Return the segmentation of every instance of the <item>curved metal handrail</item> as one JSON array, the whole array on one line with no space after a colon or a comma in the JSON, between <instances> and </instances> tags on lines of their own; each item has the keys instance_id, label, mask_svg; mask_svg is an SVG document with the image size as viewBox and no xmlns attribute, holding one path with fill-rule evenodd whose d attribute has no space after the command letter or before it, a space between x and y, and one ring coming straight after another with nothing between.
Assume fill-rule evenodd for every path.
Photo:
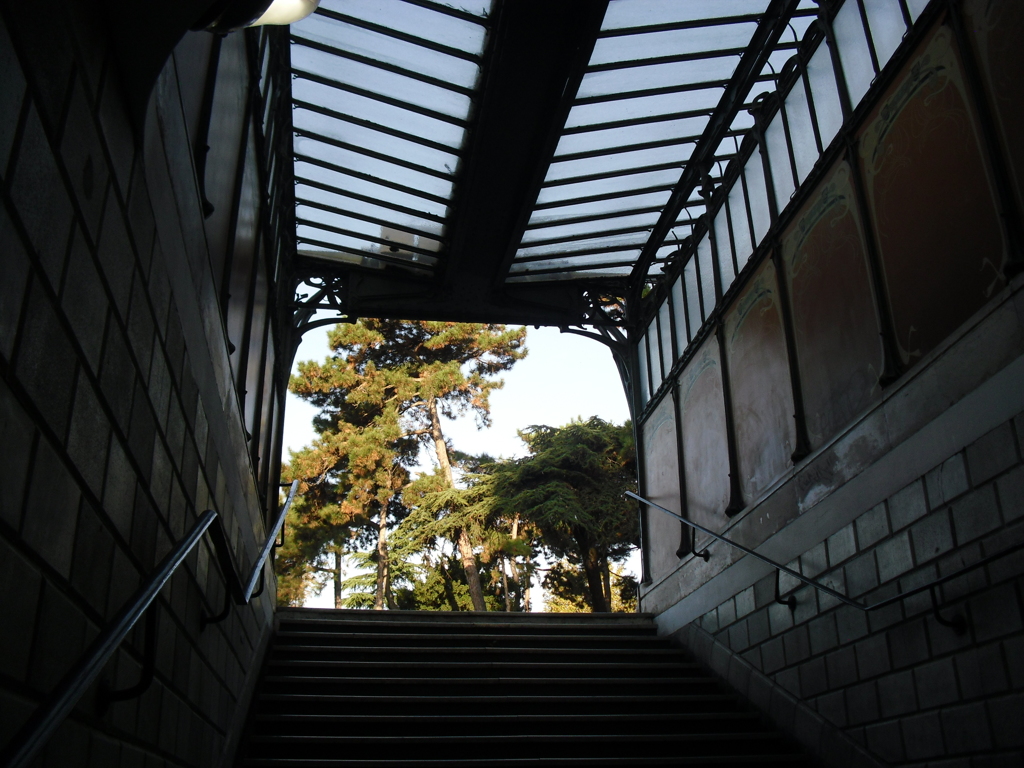
<instances>
[{"instance_id":1,"label":"curved metal handrail","mask_svg":"<svg viewBox=\"0 0 1024 768\"><path fill-rule=\"evenodd\" d=\"M254 591L266 561L273 549L299 485L298 479L291 484L289 495L243 585L234 564L223 525L215 510L206 510L183 538L176 544L117 615L92 643L79 661L65 676L13 738L0 756L0 763L7 768L23 768L29 765L99 675L106 663L205 533L209 531L227 585L228 611L232 597L239 604L246 604L263 590ZM114 700L141 694L148 686L152 672L144 672L142 682L125 691L108 694L108 699ZM150 622L147 637L147 668L151 670L152 664L148 656L153 653L155 624Z\"/></svg>"},{"instance_id":2,"label":"curved metal handrail","mask_svg":"<svg viewBox=\"0 0 1024 768\"><path fill-rule=\"evenodd\" d=\"M3 764L8 768L27 766L95 680L111 656L193 548L217 517L215 510L206 510L184 538L165 556L156 569L113 620L92 643L82 658L66 675L19 731L5 750Z\"/></svg>"},{"instance_id":3,"label":"curved metal handrail","mask_svg":"<svg viewBox=\"0 0 1024 768\"><path fill-rule=\"evenodd\" d=\"M211 617L204 615L201 619L201 627L224 620L230 613L232 602L238 605L245 605L254 597L262 593L263 583L261 578L263 567L274 546L298 489L300 481L296 479L291 484L288 496L274 523L268 531L266 540L256 560L243 581L234 563L226 532L218 519L210 530L210 536L213 543L219 566L226 580L225 601L221 613ZM260 589L254 592L257 582L260 582Z\"/></svg>"},{"instance_id":4,"label":"curved metal handrail","mask_svg":"<svg viewBox=\"0 0 1024 768\"><path fill-rule=\"evenodd\" d=\"M711 537L737 549L777 569L777 573L785 573L803 583L827 594L844 604L862 611L871 611L890 605L906 598L926 591L930 592L936 617L940 623L950 626L961 634L966 628L966 624L961 616L956 616L952 619L945 619L939 615L935 588L968 572L976 569L1016 551L1024 548L1024 543L1020 543L988 556L956 571L919 586L869 605L863 604L850 598L834 589L813 580L743 545L729 539L685 518L675 512L627 490L626 495L648 506L656 509ZM795 596L791 595L785 600L778 594L778 581L776 587L776 601L788 605L792 610L796 604Z\"/></svg>"}]
</instances>

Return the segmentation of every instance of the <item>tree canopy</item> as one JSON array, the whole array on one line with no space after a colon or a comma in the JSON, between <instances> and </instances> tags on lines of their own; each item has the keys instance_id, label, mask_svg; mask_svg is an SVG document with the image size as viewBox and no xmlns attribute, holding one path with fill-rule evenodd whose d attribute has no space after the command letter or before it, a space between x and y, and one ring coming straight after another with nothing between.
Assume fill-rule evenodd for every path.
<instances>
[{"instance_id":1,"label":"tree canopy","mask_svg":"<svg viewBox=\"0 0 1024 768\"><path fill-rule=\"evenodd\" d=\"M375 539L377 572L374 607L395 607L390 582L387 536L389 526L408 514L401 498L410 481L409 470L416 462L420 444L432 451L438 467L432 481L440 489L454 486L449 446L443 433L440 416L452 418L471 413L481 426L489 424L489 395L503 384L496 377L525 355L525 329L507 329L500 325L394 320L362 320L336 326L328 335L332 355L324 361L303 361L290 382L290 390L319 409L313 425L318 435L312 446L293 454L285 476L304 480L303 503L296 506L292 521L297 533L281 561L291 566L291 581L307 583L315 569L333 570L340 590L340 553L353 542L363 544ZM474 609L486 609L469 531L462 528L450 530L457 544ZM322 563L330 553L335 557L333 567Z\"/></svg>"},{"instance_id":2,"label":"tree canopy","mask_svg":"<svg viewBox=\"0 0 1024 768\"><path fill-rule=\"evenodd\" d=\"M292 391L318 408L313 445L293 453L284 476L303 481L302 494L288 521L289 535L277 558L281 601L298 605L311 584L322 588L333 581L336 607L417 608L440 610L529 610L531 577L538 568L537 553L547 559L544 582L554 609L608 611L635 603L636 583L616 569L639 540L635 507L623 494L635 487L635 454L630 423L615 425L594 417L559 427L538 425L519 432L530 454L518 460L460 454L443 434L442 418L474 417L480 427L490 423L490 394L503 385L497 377L525 356L525 330L493 325L364 320L334 328L328 335L332 353L326 360L301 362L290 384ZM422 447L433 460L434 470L412 476ZM349 577L342 566L345 560L359 571Z\"/></svg>"}]
</instances>

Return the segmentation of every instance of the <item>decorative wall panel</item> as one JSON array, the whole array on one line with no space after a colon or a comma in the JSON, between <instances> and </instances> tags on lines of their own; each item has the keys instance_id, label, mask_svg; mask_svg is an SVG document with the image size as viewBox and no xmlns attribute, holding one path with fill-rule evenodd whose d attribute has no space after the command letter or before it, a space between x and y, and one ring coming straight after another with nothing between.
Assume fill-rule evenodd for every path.
<instances>
[{"instance_id":1,"label":"decorative wall panel","mask_svg":"<svg viewBox=\"0 0 1024 768\"><path fill-rule=\"evenodd\" d=\"M708 528L720 529L725 521L724 512L729 500L729 466L727 436L718 341L715 336L710 336L683 371L679 380L679 396L683 441L682 446L687 517Z\"/></svg>"},{"instance_id":2,"label":"decorative wall panel","mask_svg":"<svg viewBox=\"0 0 1024 768\"><path fill-rule=\"evenodd\" d=\"M984 83L989 104L996 119L996 126L1006 154L1019 208L1024 213L1024 86L1020 77L1024 69L1024 47L1020 44L1024 36L1024 4L1010 0L995 2L988 0L971 0L964 4L965 25L970 31L977 61Z\"/></svg>"},{"instance_id":3,"label":"decorative wall panel","mask_svg":"<svg viewBox=\"0 0 1024 768\"><path fill-rule=\"evenodd\" d=\"M771 261L766 261L748 283L727 313L725 321L725 338L730 374L730 388L736 427L737 456L744 502L750 502L789 467L795 442L792 391L775 268Z\"/></svg>"},{"instance_id":4,"label":"decorative wall panel","mask_svg":"<svg viewBox=\"0 0 1024 768\"><path fill-rule=\"evenodd\" d=\"M850 175L851 167L840 161L825 180L817 194L809 200L782 238L782 255L792 314L808 435L812 448L818 448L879 395L878 381L884 361L862 227Z\"/></svg>"},{"instance_id":5,"label":"decorative wall panel","mask_svg":"<svg viewBox=\"0 0 1024 768\"><path fill-rule=\"evenodd\" d=\"M645 484L645 490L651 500L682 515L680 504L679 469L674 402L671 397L665 397L645 425L643 433ZM652 578L658 579L670 573L679 562L675 554L679 540L679 522L659 512L649 514L647 527L648 551L651 555L649 565Z\"/></svg>"},{"instance_id":6,"label":"decorative wall panel","mask_svg":"<svg viewBox=\"0 0 1024 768\"><path fill-rule=\"evenodd\" d=\"M926 354L962 323L1004 284L1001 269L1005 251L993 192L988 178L977 123L950 28L941 25L899 76L868 119L860 135L860 161L890 297L899 352L906 364Z\"/></svg>"}]
</instances>

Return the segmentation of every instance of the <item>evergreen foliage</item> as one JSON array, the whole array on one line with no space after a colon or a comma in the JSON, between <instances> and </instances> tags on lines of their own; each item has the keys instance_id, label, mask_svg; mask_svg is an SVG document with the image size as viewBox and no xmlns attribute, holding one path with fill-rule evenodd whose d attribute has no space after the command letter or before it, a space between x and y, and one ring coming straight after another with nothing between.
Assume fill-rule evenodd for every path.
<instances>
[{"instance_id":1,"label":"evergreen foliage","mask_svg":"<svg viewBox=\"0 0 1024 768\"><path fill-rule=\"evenodd\" d=\"M409 512L401 501L422 443L434 451L439 470L429 479L416 482L438 491L455 486L448 445L441 428L440 415L451 419L471 412L482 427L489 424L489 394L502 385L495 377L525 355L525 330L495 325L420 321L362 320L336 326L328 335L332 355L323 362L304 361L290 383L290 390L319 409L314 425L317 435L313 445L293 454L284 477L303 479L302 502L294 506L287 525L293 533L278 557L284 601L294 602L325 567L324 558L376 545L374 607L395 607L392 566L387 539L389 529ZM444 532L456 542L475 610L486 610L470 530L448 526ZM341 594L340 564L333 565L336 594Z\"/></svg>"},{"instance_id":2,"label":"evergreen foliage","mask_svg":"<svg viewBox=\"0 0 1024 768\"><path fill-rule=\"evenodd\" d=\"M638 542L636 507L623 496L635 487L635 455L630 424L614 425L595 417L559 427L533 426L519 433L531 453L523 459L500 460L456 452L442 433L440 417L474 416L481 427L489 423L489 394L502 385L495 377L525 355L525 332L492 325L365 320L335 328L328 334L332 355L324 361L301 362L290 389L319 409L314 444L293 454L284 476L303 480L303 488L289 516L285 546L278 550L279 601L299 605L307 591L333 586L336 607L444 610L531 610L529 589L538 551L554 563L543 578L551 610L579 611L635 610L637 584L614 569ZM434 471L410 477L422 445L435 459ZM346 576L345 563L356 568L355 575Z\"/></svg>"}]
</instances>

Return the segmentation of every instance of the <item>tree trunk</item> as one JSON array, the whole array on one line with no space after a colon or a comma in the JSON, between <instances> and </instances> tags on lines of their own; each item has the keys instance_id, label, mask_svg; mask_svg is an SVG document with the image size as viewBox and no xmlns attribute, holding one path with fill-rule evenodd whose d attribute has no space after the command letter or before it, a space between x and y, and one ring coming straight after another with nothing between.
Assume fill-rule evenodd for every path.
<instances>
[{"instance_id":1,"label":"tree trunk","mask_svg":"<svg viewBox=\"0 0 1024 768\"><path fill-rule=\"evenodd\" d=\"M526 555L522 571L522 579L524 595L524 612L528 613L532 612L531 592L532 582L532 556Z\"/></svg>"},{"instance_id":2,"label":"tree trunk","mask_svg":"<svg viewBox=\"0 0 1024 768\"><path fill-rule=\"evenodd\" d=\"M333 583L334 587L334 608L339 610L342 606L341 565L341 555L340 548L334 548L334 555Z\"/></svg>"},{"instance_id":3,"label":"tree trunk","mask_svg":"<svg viewBox=\"0 0 1024 768\"><path fill-rule=\"evenodd\" d=\"M386 506L381 509L378 524L377 565L377 573L374 610L384 610L385 600L389 603L388 607L391 608L389 597L388 583L389 579L389 569L387 543L387 510Z\"/></svg>"},{"instance_id":4,"label":"tree trunk","mask_svg":"<svg viewBox=\"0 0 1024 768\"><path fill-rule=\"evenodd\" d=\"M612 598L610 574L610 570L607 557L601 557L601 566L603 590L607 606L609 611L612 610L613 602Z\"/></svg>"},{"instance_id":5,"label":"tree trunk","mask_svg":"<svg viewBox=\"0 0 1024 768\"><path fill-rule=\"evenodd\" d=\"M506 558L502 557L500 561L505 608L506 612L512 612L512 606L511 597L509 591L509 586L506 565Z\"/></svg>"},{"instance_id":6,"label":"tree trunk","mask_svg":"<svg viewBox=\"0 0 1024 768\"><path fill-rule=\"evenodd\" d=\"M458 535L458 548L465 573L474 611L487 611L484 600L480 578L472 548L472 544L466 531L462 528Z\"/></svg>"},{"instance_id":7,"label":"tree trunk","mask_svg":"<svg viewBox=\"0 0 1024 768\"><path fill-rule=\"evenodd\" d=\"M470 539L466 530L462 528L459 532L457 543L473 605L475 611L486 611L480 579ZM439 466L448 487L454 487L454 481L451 464L441 426L437 406L436 398L430 398L427 405L431 424L431 433Z\"/></svg>"},{"instance_id":8,"label":"tree trunk","mask_svg":"<svg viewBox=\"0 0 1024 768\"><path fill-rule=\"evenodd\" d=\"M593 612L608 612L608 606L604 594L600 558L595 547L589 544L580 547L583 554L583 565L588 584Z\"/></svg>"}]
</instances>

